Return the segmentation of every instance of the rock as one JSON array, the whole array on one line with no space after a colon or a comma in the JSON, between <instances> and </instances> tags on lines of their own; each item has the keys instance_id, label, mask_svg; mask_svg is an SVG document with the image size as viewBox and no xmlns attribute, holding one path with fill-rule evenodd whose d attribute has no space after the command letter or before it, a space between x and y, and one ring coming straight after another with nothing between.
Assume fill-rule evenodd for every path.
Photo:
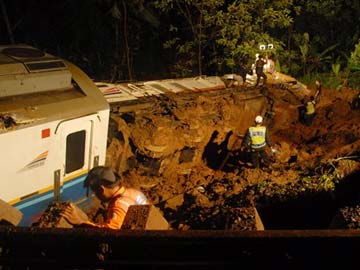
<instances>
[{"instance_id":1,"label":"rock","mask_svg":"<svg viewBox=\"0 0 360 270\"><path fill-rule=\"evenodd\" d=\"M71 228L74 226L68 222L65 218L61 216L62 211L68 206L69 206L70 202L52 202L39 218L38 222L34 223L32 226L36 227L47 228ZM84 216L87 220L87 215L78 207L75 205L73 205L80 216Z\"/></svg>"},{"instance_id":2,"label":"rock","mask_svg":"<svg viewBox=\"0 0 360 270\"><path fill-rule=\"evenodd\" d=\"M225 229L230 230L264 230L264 226L260 217L255 207L242 207L240 208L234 208L229 210L227 216L226 226Z\"/></svg>"},{"instance_id":3,"label":"rock","mask_svg":"<svg viewBox=\"0 0 360 270\"><path fill-rule=\"evenodd\" d=\"M126 216L121 229L134 230L167 230L171 228L168 223L163 216L159 209L152 205L133 205L129 207Z\"/></svg>"},{"instance_id":4,"label":"rock","mask_svg":"<svg viewBox=\"0 0 360 270\"><path fill-rule=\"evenodd\" d=\"M6 225L10 224L15 226L18 225L22 218L23 214L18 210L14 207L11 206L11 205L0 199L0 224L2 224Z\"/></svg>"}]
</instances>

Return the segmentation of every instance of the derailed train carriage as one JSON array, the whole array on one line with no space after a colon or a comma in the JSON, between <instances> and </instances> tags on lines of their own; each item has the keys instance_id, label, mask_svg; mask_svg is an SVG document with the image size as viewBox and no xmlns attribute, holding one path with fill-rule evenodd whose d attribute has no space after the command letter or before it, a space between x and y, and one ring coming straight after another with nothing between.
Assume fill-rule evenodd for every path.
<instances>
[{"instance_id":1,"label":"derailed train carriage","mask_svg":"<svg viewBox=\"0 0 360 270\"><path fill-rule=\"evenodd\" d=\"M91 167L105 164L106 146L109 116L109 106L102 94L88 76L74 65L59 58L26 45L12 45L10 46L0 46L0 147L3 155L0 165L1 176L0 187L0 198L22 212L23 217L19 225L25 226L31 225L42 211L46 209L50 201L59 199L79 202L86 199L83 184L84 179Z\"/></svg>"}]
</instances>

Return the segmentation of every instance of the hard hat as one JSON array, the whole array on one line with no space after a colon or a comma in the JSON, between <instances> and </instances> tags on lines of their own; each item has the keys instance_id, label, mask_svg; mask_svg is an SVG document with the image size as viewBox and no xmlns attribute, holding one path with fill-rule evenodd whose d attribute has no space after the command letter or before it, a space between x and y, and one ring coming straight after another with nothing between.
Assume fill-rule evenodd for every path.
<instances>
[{"instance_id":1,"label":"hard hat","mask_svg":"<svg viewBox=\"0 0 360 270\"><path fill-rule=\"evenodd\" d=\"M259 124L262 123L263 119L263 117L259 115L255 117L255 123Z\"/></svg>"}]
</instances>

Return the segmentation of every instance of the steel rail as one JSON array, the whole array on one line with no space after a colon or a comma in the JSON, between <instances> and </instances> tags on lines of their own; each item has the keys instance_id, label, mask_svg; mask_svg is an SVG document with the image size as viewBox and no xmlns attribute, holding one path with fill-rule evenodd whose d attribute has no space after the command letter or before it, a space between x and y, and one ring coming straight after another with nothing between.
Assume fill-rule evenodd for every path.
<instances>
[{"instance_id":1,"label":"steel rail","mask_svg":"<svg viewBox=\"0 0 360 270\"><path fill-rule=\"evenodd\" d=\"M109 268L127 267L125 269L151 266L151 269L224 269L248 265L253 268L278 269L323 269L329 267L341 267L341 269L351 269L356 268L359 257L358 252L360 245L360 230L287 230L243 231L180 231L176 230L160 231L144 231L104 230L84 228L62 229L29 228L21 227L8 227L2 226L0 230L0 269L37 269L44 268L48 269Z\"/></svg>"}]
</instances>

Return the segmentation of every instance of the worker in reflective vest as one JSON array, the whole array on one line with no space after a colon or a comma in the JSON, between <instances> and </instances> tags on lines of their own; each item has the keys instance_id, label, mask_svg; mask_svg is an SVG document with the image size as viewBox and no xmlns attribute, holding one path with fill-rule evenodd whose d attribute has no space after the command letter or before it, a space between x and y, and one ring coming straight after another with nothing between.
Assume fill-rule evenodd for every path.
<instances>
[{"instance_id":1,"label":"worker in reflective vest","mask_svg":"<svg viewBox=\"0 0 360 270\"><path fill-rule=\"evenodd\" d=\"M254 168L260 168L260 162L267 167L272 163L272 161L266 152L266 146L270 147L272 152L274 153L277 151L272 147L272 143L270 139L269 135L265 126L262 127L263 117L259 115L255 117L255 126L249 127L246 133L243 143L244 147L248 149L250 148L251 158Z\"/></svg>"},{"instance_id":2,"label":"worker in reflective vest","mask_svg":"<svg viewBox=\"0 0 360 270\"><path fill-rule=\"evenodd\" d=\"M310 98L310 100L307 100L305 106L305 111L303 117L303 123L308 126L310 126L312 123L315 116L315 99L312 95Z\"/></svg>"},{"instance_id":3,"label":"worker in reflective vest","mask_svg":"<svg viewBox=\"0 0 360 270\"><path fill-rule=\"evenodd\" d=\"M71 204L61 215L66 218L68 222L74 225L81 225L91 227L120 229L125 218L129 206L134 205L143 205L148 204L148 200L142 192L133 188L125 187L121 182L121 177L114 173L110 167L99 166L92 169L85 180L84 187L89 188L94 192L96 197L102 202L107 203L107 216L104 224L97 224L85 218L77 213L76 209Z\"/></svg>"}]
</instances>

